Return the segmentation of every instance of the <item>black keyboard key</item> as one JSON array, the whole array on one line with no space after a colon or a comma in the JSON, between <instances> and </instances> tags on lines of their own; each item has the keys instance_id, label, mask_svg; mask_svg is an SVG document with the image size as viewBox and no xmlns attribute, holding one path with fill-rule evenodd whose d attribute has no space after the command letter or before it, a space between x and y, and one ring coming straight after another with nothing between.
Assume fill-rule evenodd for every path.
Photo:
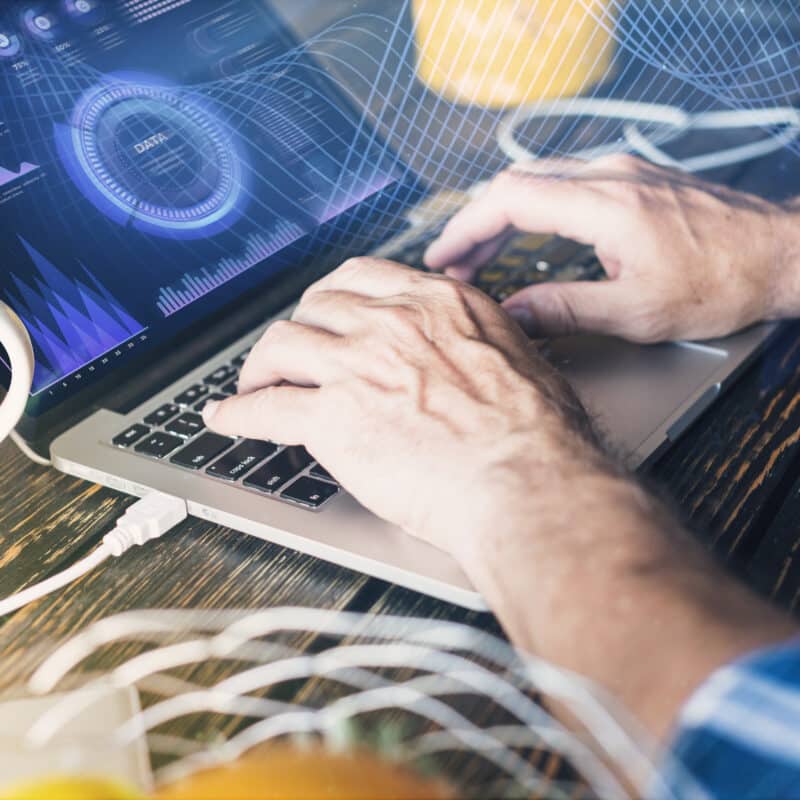
<instances>
[{"instance_id":1,"label":"black keyboard key","mask_svg":"<svg viewBox=\"0 0 800 800\"><path fill-rule=\"evenodd\" d=\"M164 458L180 446L184 444L184 440L178 437L162 432L155 432L148 436L139 444L135 448L136 452L155 458L160 459Z\"/></svg>"},{"instance_id":2,"label":"black keyboard key","mask_svg":"<svg viewBox=\"0 0 800 800\"><path fill-rule=\"evenodd\" d=\"M223 480L236 481L253 468L271 456L277 451L278 447L272 443L260 441L253 441L249 440L242 443L208 468L206 473Z\"/></svg>"},{"instance_id":3,"label":"black keyboard key","mask_svg":"<svg viewBox=\"0 0 800 800\"><path fill-rule=\"evenodd\" d=\"M310 471L311 475L330 481L335 481L332 475L323 467L317 463L312 468Z\"/></svg>"},{"instance_id":4,"label":"black keyboard key","mask_svg":"<svg viewBox=\"0 0 800 800\"><path fill-rule=\"evenodd\" d=\"M235 357L232 361L232 363L235 367L240 368L245 362L251 351L248 349Z\"/></svg>"},{"instance_id":5,"label":"black keyboard key","mask_svg":"<svg viewBox=\"0 0 800 800\"><path fill-rule=\"evenodd\" d=\"M213 393L204 399L193 408L196 413L202 413L207 403L214 401L214 402L221 401L228 399L228 395L217 393Z\"/></svg>"},{"instance_id":6,"label":"black keyboard key","mask_svg":"<svg viewBox=\"0 0 800 800\"><path fill-rule=\"evenodd\" d=\"M203 468L234 444L234 439L211 433L205 433L183 449L171 459L172 463L194 470L198 470Z\"/></svg>"},{"instance_id":7,"label":"black keyboard key","mask_svg":"<svg viewBox=\"0 0 800 800\"><path fill-rule=\"evenodd\" d=\"M166 427L167 431L183 438L189 438L201 432L205 427L201 414L191 413L183 413L181 416Z\"/></svg>"},{"instance_id":8,"label":"black keyboard key","mask_svg":"<svg viewBox=\"0 0 800 800\"><path fill-rule=\"evenodd\" d=\"M298 479L282 492L281 497L312 508L318 508L339 492L338 486L305 476Z\"/></svg>"},{"instance_id":9,"label":"black keyboard key","mask_svg":"<svg viewBox=\"0 0 800 800\"><path fill-rule=\"evenodd\" d=\"M145 416L145 421L148 425L159 426L164 424L176 416L180 411L180 407L174 404L166 404L161 407L146 417Z\"/></svg>"},{"instance_id":10,"label":"black keyboard key","mask_svg":"<svg viewBox=\"0 0 800 800\"><path fill-rule=\"evenodd\" d=\"M204 383L216 386L220 386L227 383L237 376L238 371L235 367L228 365L223 365L204 378Z\"/></svg>"},{"instance_id":11,"label":"black keyboard key","mask_svg":"<svg viewBox=\"0 0 800 800\"><path fill-rule=\"evenodd\" d=\"M274 492L305 469L313 460L306 450L301 447L291 447L285 449L266 464L249 475L244 481L244 485L268 493Z\"/></svg>"},{"instance_id":12,"label":"black keyboard key","mask_svg":"<svg viewBox=\"0 0 800 800\"><path fill-rule=\"evenodd\" d=\"M195 384L175 398L175 403L182 406L192 406L210 393L210 387L204 384Z\"/></svg>"},{"instance_id":13,"label":"black keyboard key","mask_svg":"<svg viewBox=\"0 0 800 800\"><path fill-rule=\"evenodd\" d=\"M139 424L135 424L113 439L113 445L120 447L129 447L141 439L146 435L150 433L150 428L144 425Z\"/></svg>"},{"instance_id":14,"label":"black keyboard key","mask_svg":"<svg viewBox=\"0 0 800 800\"><path fill-rule=\"evenodd\" d=\"M222 387L221 391L226 394L230 396L236 394L238 390L238 378L230 382Z\"/></svg>"}]
</instances>

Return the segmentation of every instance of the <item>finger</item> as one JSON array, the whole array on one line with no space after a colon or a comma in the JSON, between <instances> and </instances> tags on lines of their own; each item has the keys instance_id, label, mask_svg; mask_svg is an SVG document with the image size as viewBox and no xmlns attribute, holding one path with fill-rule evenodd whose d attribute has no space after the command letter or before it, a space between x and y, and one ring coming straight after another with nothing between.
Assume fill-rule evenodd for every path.
<instances>
[{"instance_id":1,"label":"finger","mask_svg":"<svg viewBox=\"0 0 800 800\"><path fill-rule=\"evenodd\" d=\"M306 293L292 316L293 321L307 326L311 326L341 336L353 333L363 328L364 305L370 298L351 292L331 290L317 290L310 293Z\"/></svg>"},{"instance_id":2,"label":"finger","mask_svg":"<svg viewBox=\"0 0 800 800\"><path fill-rule=\"evenodd\" d=\"M224 435L271 441L289 445L310 444L313 440L319 417L321 406L320 390L290 386L274 386L250 394L234 396L223 401L208 403L203 410L203 419L208 429Z\"/></svg>"},{"instance_id":3,"label":"finger","mask_svg":"<svg viewBox=\"0 0 800 800\"><path fill-rule=\"evenodd\" d=\"M603 283L583 282L542 284L523 289L504 302L503 306L528 334L534 338L555 337L589 332L635 339L640 338L636 329L638 297L640 293L634 286L622 282L608 281Z\"/></svg>"},{"instance_id":4,"label":"finger","mask_svg":"<svg viewBox=\"0 0 800 800\"><path fill-rule=\"evenodd\" d=\"M500 236L510 227L532 233L553 234L595 245L613 226L621 206L601 190L601 184L607 184L607 180L597 181L590 179L597 172L589 172L582 181L575 178L555 178L528 172L518 171L505 173L494 181L486 193L466 206L449 221L439 238L429 248L425 255L425 263L432 269L439 270L451 265L458 265L480 246Z\"/></svg>"},{"instance_id":5,"label":"finger","mask_svg":"<svg viewBox=\"0 0 800 800\"><path fill-rule=\"evenodd\" d=\"M343 339L323 330L282 319L270 326L262 338L253 348L241 370L238 387L239 394L243 394L286 382L299 386L319 386L340 379L346 371L343 362L346 350Z\"/></svg>"},{"instance_id":6,"label":"finger","mask_svg":"<svg viewBox=\"0 0 800 800\"><path fill-rule=\"evenodd\" d=\"M445 274L455 279L467 282L471 281L479 269L486 264L494 260L505 248L518 232L513 229L507 229L497 236L476 246L469 252L456 264L448 264L444 269ZM436 271L442 271L441 267Z\"/></svg>"}]
</instances>

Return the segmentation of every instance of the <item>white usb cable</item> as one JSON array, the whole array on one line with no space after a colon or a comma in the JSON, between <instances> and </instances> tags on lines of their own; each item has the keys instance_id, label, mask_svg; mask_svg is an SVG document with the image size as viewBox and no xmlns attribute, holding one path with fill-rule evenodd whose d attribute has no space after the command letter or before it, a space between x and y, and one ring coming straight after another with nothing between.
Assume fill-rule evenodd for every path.
<instances>
[{"instance_id":1,"label":"white usb cable","mask_svg":"<svg viewBox=\"0 0 800 800\"><path fill-rule=\"evenodd\" d=\"M165 534L186 518L188 514L186 503L181 499L158 493L152 493L132 505L118 521L114 530L104 536L101 545L88 556L62 572L7 598L0 602L0 618L7 615L66 586L86 574L109 558L121 556L133 546L140 546Z\"/></svg>"}]
</instances>

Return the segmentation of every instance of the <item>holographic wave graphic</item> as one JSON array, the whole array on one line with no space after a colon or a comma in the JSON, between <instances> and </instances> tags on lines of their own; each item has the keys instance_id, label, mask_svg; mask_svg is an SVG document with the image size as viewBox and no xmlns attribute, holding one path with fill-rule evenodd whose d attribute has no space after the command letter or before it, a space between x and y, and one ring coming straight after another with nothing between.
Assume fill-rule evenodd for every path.
<instances>
[{"instance_id":1,"label":"holographic wave graphic","mask_svg":"<svg viewBox=\"0 0 800 800\"><path fill-rule=\"evenodd\" d=\"M22 237L18 237L38 272L25 281L12 273L10 277L16 291L9 289L7 299L28 328L36 350L35 390L39 391L64 376L75 372L145 330L124 308L120 302L79 262L83 275L82 281L69 277Z\"/></svg>"}]
</instances>

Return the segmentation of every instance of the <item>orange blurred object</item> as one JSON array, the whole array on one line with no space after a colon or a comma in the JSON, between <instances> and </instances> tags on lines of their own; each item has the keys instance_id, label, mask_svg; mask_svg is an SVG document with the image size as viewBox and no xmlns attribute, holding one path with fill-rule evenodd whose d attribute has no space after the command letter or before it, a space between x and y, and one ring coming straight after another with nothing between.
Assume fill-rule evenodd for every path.
<instances>
[{"instance_id":1,"label":"orange blurred object","mask_svg":"<svg viewBox=\"0 0 800 800\"><path fill-rule=\"evenodd\" d=\"M365 751L342 754L329 753L320 748L306 750L283 745L276 745L256 751L229 765L200 772L193 776L162 788L156 795L157 800L292 800L456 800L456 793L443 782L421 777L396 764L382 760L377 756Z\"/></svg>"},{"instance_id":2,"label":"orange blurred object","mask_svg":"<svg viewBox=\"0 0 800 800\"><path fill-rule=\"evenodd\" d=\"M455 102L498 108L579 95L587 91L609 75L616 49L615 34L615 14L619 4L609 0L413 0L418 56L418 75L431 89Z\"/></svg>"}]
</instances>

